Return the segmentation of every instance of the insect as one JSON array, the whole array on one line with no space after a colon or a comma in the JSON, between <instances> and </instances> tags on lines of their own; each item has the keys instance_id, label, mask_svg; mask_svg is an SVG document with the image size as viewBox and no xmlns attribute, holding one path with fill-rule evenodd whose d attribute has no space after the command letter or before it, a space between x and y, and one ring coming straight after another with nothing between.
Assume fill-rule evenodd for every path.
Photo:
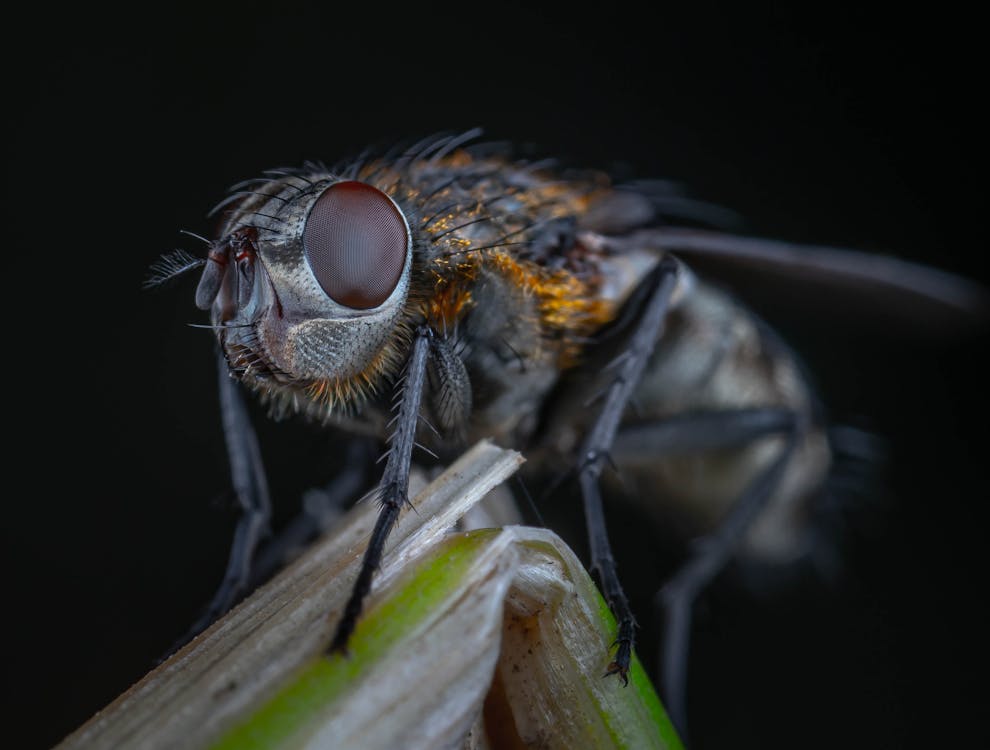
<instances>
[{"instance_id":1,"label":"insect","mask_svg":"<svg viewBox=\"0 0 990 750\"><path fill-rule=\"evenodd\" d=\"M681 257L740 258L802 274L829 274L961 316L982 314L984 291L959 279L901 262L818 248L803 249L696 228L719 220L719 210L654 185L622 188L597 173L560 173L547 163L515 161L496 148L469 144L477 133L431 138L382 156L367 156L330 168L318 163L276 171L238 185L219 207L226 217L204 260L179 252L160 261L151 280L157 284L193 269L202 269L195 304L209 313L219 346L221 404L234 486L245 515L237 529L226 577L203 623L222 613L246 590L254 550L268 521L270 502L258 443L247 417L241 390L257 393L276 418L297 414L382 440L387 447L377 495L381 511L330 649L345 651L391 529L404 508L414 448L445 454L484 436L525 451L532 461L576 478L584 506L593 570L618 623L613 653L603 656L603 671L625 682L635 641L635 619L618 578L606 528L602 488L614 468L626 490L651 506L672 509L701 536L687 561L664 589L663 687L674 722L684 726L683 696L692 607L699 593L736 553L785 562L807 553L806 516L829 471L833 452L823 414L795 356L772 331L730 296L698 278Z\"/></svg>"}]
</instances>

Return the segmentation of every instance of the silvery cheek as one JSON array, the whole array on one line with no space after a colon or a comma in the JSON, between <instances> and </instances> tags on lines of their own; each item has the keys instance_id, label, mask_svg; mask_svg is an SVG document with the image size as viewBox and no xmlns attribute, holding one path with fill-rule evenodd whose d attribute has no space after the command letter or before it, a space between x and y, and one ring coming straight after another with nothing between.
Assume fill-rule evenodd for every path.
<instances>
[{"instance_id":1,"label":"silvery cheek","mask_svg":"<svg viewBox=\"0 0 990 750\"><path fill-rule=\"evenodd\" d=\"M285 357L287 371L301 379L344 379L358 376L373 363L394 333L394 326L397 314L385 316L376 316L343 320L310 320L288 328L281 354ZM401 309L396 306L395 313Z\"/></svg>"}]
</instances>

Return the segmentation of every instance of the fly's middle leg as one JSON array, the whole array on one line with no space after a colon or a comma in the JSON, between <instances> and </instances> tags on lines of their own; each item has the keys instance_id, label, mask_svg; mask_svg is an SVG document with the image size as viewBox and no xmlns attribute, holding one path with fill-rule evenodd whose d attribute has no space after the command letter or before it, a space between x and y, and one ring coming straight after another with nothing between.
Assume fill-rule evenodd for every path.
<instances>
[{"instance_id":1,"label":"fly's middle leg","mask_svg":"<svg viewBox=\"0 0 990 750\"><path fill-rule=\"evenodd\" d=\"M619 580L607 533L599 480L627 404L640 381L657 339L661 336L678 278L678 263L666 257L653 272L650 279L652 290L646 300L627 349L615 363L617 372L604 394L604 405L581 445L579 456L578 480L581 489L591 552L591 568L597 575L607 602L618 622L615 655L605 674L618 674L626 684L634 641L635 620Z\"/></svg>"}]
</instances>

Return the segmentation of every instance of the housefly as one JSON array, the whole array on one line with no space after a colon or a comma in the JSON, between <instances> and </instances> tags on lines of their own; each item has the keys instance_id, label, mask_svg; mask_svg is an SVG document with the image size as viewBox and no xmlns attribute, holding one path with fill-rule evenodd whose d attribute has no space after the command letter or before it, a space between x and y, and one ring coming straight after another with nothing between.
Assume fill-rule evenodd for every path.
<instances>
[{"instance_id":1,"label":"housefly","mask_svg":"<svg viewBox=\"0 0 990 750\"><path fill-rule=\"evenodd\" d=\"M699 593L735 554L784 563L807 552L806 520L834 460L827 424L797 359L766 325L729 295L695 275L684 259L728 260L864 289L898 299L917 316L977 317L987 310L984 291L958 278L899 261L822 248L802 248L703 228L720 225L721 209L688 199L662 183L615 185L599 172L560 172L551 163L516 161L502 149L472 144L474 133L430 138L382 156L367 156L330 168L320 164L277 170L239 184L219 207L225 218L204 259L178 252L158 262L153 284L201 268L195 302L209 314L219 346L221 407L235 491L245 514L237 529L226 577L201 627L228 608L247 589L253 553L269 521L269 497L259 448L242 399L242 390L256 393L276 418L296 414L381 440L388 447L377 493L380 513L330 649L345 651L391 530L404 506L415 445L439 454L484 437L524 450L531 461L576 478L584 505L593 571L618 622L613 650L602 658L603 672L626 681L635 637L635 619L619 580L607 535L601 485L619 477L625 492L684 519L699 538L687 560L662 591L666 615L662 682L672 717L683 727L683 696L692 606Z\"/></svg>"}]
</instances>

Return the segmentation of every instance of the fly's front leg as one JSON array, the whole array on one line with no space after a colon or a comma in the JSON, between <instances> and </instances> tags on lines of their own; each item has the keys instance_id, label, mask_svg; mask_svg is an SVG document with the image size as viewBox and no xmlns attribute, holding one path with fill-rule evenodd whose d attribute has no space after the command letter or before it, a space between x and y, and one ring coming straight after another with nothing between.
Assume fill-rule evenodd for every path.
<instances>
[{"instance_id":1,"label":"fly's front leg","mask_svg":"<svg viewBox=\"0 0 990 750\"><path fill-rule=\"evenodd\" d=\"M196 636L226 612L247 592L251 576L252 559L260 542L268 533L271 514L271 503L268 486L257 438L250 421L239 383L232 378L225 357L220 353L218 357L219 392L223 432L228 454L233 488L241 514L237 524L224 578L213 598L201 616L192 626L178 645L181 645Z\"/></svg>"},{"instance_id":2,"label":"fly's front leg","mask_svg":"<svg viewBox=\"0 0 990 750\"><path fill-rule=\"evenodd\" d=\"M618 622L618 630L615 643L617 651L605 674L618 674L626 685L634 640L635 620L619 580L606 529L599 479L627 404L641 379L647 362L664 327L664 322L678 278L678 263L671 258L665 258L653 272L652 292L647 299L628 348L617 361L618 373L606 391L602 409L580 448L578 476L582 494L591 554L591 570L597 574L607 602Z\"/></svg>"},{"instance_id":3,"label":"fly's front leg","mask_svg":"<svg viewBox=\"0 0 990 750\"><path fill-rule=\"evenodd\" d=\"M330 646L329 651L346 651L347 643L355 627L365 599L370 592L373 575L380 565L385 543L398 518L403 505L408 503L408 487L411 459L414 446L432 333L427 327L420 327L416 333L406 370L398 392L398 411L395 429L389 440L388 456L379 491L380 511L354 585Z\"/></svg>"}]
</instances>

